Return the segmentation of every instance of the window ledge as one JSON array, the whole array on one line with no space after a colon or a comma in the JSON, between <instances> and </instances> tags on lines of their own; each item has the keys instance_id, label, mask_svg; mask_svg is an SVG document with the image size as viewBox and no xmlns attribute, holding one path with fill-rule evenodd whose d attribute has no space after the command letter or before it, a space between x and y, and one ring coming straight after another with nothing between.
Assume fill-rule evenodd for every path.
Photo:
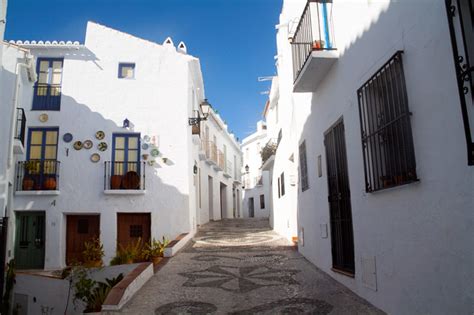
<instances>
[{"instance_id":1,"label":"window ledge","mask_svg":"<svg viewBox=\"0 0 474 315\"><path fill-rule=\"evenodd\" d=\"M113 190L104 190L104 194L109 195L144 195L146 192L146 190L133 190L119 189L115 189Z\"/></svg>"},{"instance_id":2,"label":"window ledge","mask_svg":"<svg viewBox=\"0 0 474 315\"><path fill-rule=\"evenodd\" d=\"M20 196L29 196L38 195L55 196L60 195L60 191L58 190L31 190L29 191L17 191L16 190L15 195Z\"/></svg>"}]
</instances>

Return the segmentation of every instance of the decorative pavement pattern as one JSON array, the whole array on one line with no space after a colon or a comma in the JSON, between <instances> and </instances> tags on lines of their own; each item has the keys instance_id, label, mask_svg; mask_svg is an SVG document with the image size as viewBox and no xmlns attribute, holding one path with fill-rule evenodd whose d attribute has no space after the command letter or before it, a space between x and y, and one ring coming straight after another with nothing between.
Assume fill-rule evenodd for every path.
<instances>
[{"instance_id":1,"label":"decorative pavement pattern","mask_svg":"<svg viewBox=\"0 0 474 315\"><path fill-rule=\"evenodd\" d=\"M202 226L192 242L161 269L150 280L120 312L106 314L233 314L237 315L252 314L384 314L312 265L303 257L284 239L272 231L268 225L268 220L258 219L233 219L214 222Z\"/></svg>"}]
</instances>

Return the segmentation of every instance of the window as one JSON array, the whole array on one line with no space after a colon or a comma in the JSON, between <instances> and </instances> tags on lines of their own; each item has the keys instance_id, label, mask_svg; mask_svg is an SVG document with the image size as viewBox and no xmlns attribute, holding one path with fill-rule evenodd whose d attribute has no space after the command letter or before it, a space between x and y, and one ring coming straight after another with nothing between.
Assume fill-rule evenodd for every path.
<instances>
[{"instance_id":1,"label":"window","mask_svg":"<svg viewBox=\"0 0 474 315\"><path fill-rule=\"evenodd\" d=\"M135 63L119 63L118 74L118 78L125 79L131 79L135 78Z\"/></svg>"},{"instance_id":2,"label":"window","mask_svg":"<svg viewBox=\"0 0 474 315\"><path fill-rule=\"evenodd\" d=\"M265 200L264 195L260 195L260 209L264 209L265 207Z\"/></svg>"},{"instance_id":3,"label":"window","mask_svg":"<svg viewBox=\"0 0 474 315\"><path fill-rule=\"evenodd\" d=\"M301 176L301 187L302 191L306 191L309 187L308 175L307 164L306 148L305 141L303 141L299 147L300 168Z\"/></svg>"},{"instance_id":4,"label":"window","mask_svg":"<svg viewBox=\"0 0 474 315\"><path fill-rule=\"evenodd\" d=\"M130 225L129 228L129 236L132 237L140 237L140 239L143 235L143 226L141 225Z\"/></svg>"},{"instance_id":5,"label":"window","mask_svg":"<svg viewBox=\"0 0 474 315\"><path fill-rule=\"evenodd\" d=\"M37 63L37 67L38 79L34 86L34 92L32 110L53 110L57 111L60 110L61 89L63 66L63 58L38 58Z\"/></svg>"},{"instance_id":6,"label":"window","mask_svg":"<svg viewBox=\"0 0 474 315\"><path fill-rule=\"evenodd\" d=\"M375 74L358 90L359 108L366 188L367 193L374 191L417 181L414 149L411 129L409 109L402 62L402 52L399 51Z\"/></svg>"},{"instance_id":7,"label":"window","mask_svg":"<svg viewBox=\"0 0 474 315\"><path fill-rule=\"evenodd\" d=\"M318 177L322 177L322 156L320 155L318 155L317 161L318 173Z\"/></svg>"},{"instance_id":8,"label":"window","mask_svg":"<svg viewBox=\"0 0 474 315\"><path fill-rule=\"evenodd\" d=\"M280 181L280 177L278 177L278 186L277 184L278 188L278 198L282 197L281 196L281 190Z\"/></svg>"},{"instance_id":9,"label":"window","mask_svg":"<svg viewBox=\"0 0 474 315\"><path fill-rule=\"evenodd\" d=\"M280 177L281 179L280 178L281 192L281 196L284 196L285 194L285 186L284 177L284 173L282 173Z\"/></svg>"},{"instance_id":10,"label":"window","mask_svg":"<svg viewBox=\"0 0 474 315\"><path fill-rule=\"evenodd\" d=\"M282 129L280 129L278 134L277 143L277 148L282 138Z\"/></svg>"},{"instance_id":11,"label":"window","mask_svg":"<svg viewBox=\"0 0 474 315\"><path fill-rule=\"evenodd\" d=\"M89 220L87 219L78 219L77 222L77 233L80 234L88 234L89 232Z\"/></svg>"},{"instance_id":12,"label":"window","mask_svg":"<svg viewBox=\"0 0 474 315\"><path fill-rule=\"evenodd\" d=\"M140 173L140 162L139 164L140 156L140 134L114 134L113 138L112 175L125 175L127 172L132 171Z\"/></svg>"}]
</instances>

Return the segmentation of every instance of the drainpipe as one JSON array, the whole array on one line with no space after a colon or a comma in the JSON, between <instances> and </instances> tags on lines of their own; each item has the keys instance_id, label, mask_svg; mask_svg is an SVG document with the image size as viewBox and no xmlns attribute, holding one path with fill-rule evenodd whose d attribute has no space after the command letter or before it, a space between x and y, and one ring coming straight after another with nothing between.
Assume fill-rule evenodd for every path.
<instances>
[{"instance_id":1,"label":"drainpipe","mask_svg":"<svg viewBox=\"0 0 474 315\"><path fill-rule=\"evenodd\" d=\"M19 62L17 63L15 72L16 76L14 93L13 102L13 108L11 118L11 123L9 141L9 148L8 161L7 168L11 168L13 160L13 156L14 134L16 126L16 116L18 104L19 94L19 88L21 75L20 68L25 68L28 72L28 78L30 82L36 81L36 74L33 65L33 59L29 52L25 52L24 62Z\"/></svg>"}]
</instances>

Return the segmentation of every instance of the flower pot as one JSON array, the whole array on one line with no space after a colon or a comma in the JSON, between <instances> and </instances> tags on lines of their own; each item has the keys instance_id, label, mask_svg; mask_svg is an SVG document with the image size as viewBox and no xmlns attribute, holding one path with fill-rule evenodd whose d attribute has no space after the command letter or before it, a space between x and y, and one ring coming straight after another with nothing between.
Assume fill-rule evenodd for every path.
<instances>
[{"instance_id":1,"label":"flower pot","mask_svg":"<svg viewBox=\"0 0 474 315\"><path fill-rule=\"evenodd\" d=\"M110 179L110 185L111 189L120 189L122 180L122 176L120 175L112 175Z\"/></svg>"},{"instance_id":2,"label":"flower pot","mask_svg":"<svg viewBox=\"0 0 474 315\"><path fill-rule=\"evenodd\" d=\"M32 190L34 186L34 182L35 183L33 179L29 177L25 177L23 180L22 188L27 191Z\"/></svg>"},{"instance_id":3,"label":"flower pot","mask_svg":"<svg viewBox=\"0 0 474 315\"><path fill-rule=\"evenodd\" d=\"M133 258L130 258L125 260L125 264L133 264L134 262Z\"/></svg>"},{"instance_id":4,"label":"flower pot","mask_svg":"<svg viewBox=\"0 0 474 315\"><path fill-rule=\"evenodd\" d=\"M102 266L102 260L98 260L94 261L90 261L86 262L86 266L92 268L98 268Z\"/></svg>"},{"instance_id":5,"label":"flower pot","mask_svg":"<svg viewBox=\"0 0 474 315\"><path fill-rule=\"evenodd\" d=\"M55 178L51 177L50 177L46 179L43 184L44 188L44 189L49 190L55 190L56 188L56 182Z\"/></svg>"},{"instance_id":6,"label":"flower pot","mask_svg":"<svg viewBox=\"0 0 474 315\"><path fill-rule=\"evenodd\" d=\"M313 49L319 50L324 48L325 42L322 40L317 40L313 42Z\"/></svg>"},{"instance_id":7,"label":"flower pot","mask_svg":"<svg viewBox=\"0 0 474 315\"><path fill-rule=\"evenodd\" d=\"M163 258L164 257L158 256L153 256L152 259L153 264L156 265L160 263Z\"/></svg>"}]
</instances>

